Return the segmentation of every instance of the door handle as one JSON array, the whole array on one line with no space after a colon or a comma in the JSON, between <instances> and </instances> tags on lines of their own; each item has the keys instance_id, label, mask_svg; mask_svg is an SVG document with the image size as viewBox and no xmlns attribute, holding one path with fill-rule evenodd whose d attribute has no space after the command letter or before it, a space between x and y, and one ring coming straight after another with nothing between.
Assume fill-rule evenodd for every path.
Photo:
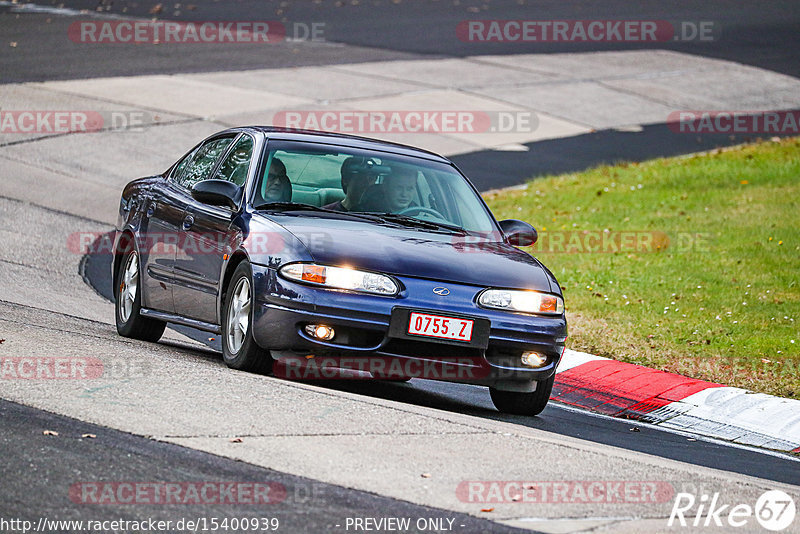
<instances>
[{"instance_id":1,"label":"door handle","mask_svg":"<svg viewBox=\"0 0 800 534\"><path fill-rule=\"evenodd\" d=\"M194 222L194 218L192 215L188 215L184 218L183 222L182 227L184 230L188 230L193 226Z\"/></svg>"}]
</instances>

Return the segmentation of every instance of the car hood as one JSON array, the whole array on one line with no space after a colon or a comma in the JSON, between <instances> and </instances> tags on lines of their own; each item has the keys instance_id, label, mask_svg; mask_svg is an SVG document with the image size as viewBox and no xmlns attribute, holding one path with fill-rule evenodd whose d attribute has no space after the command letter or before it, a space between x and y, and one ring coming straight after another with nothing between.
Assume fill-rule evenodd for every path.
<instances>
[{"instance_id":1,"label":"car hood","mask_svg":"<svg viewBox=\"0 0 800 534\"><path fill-rule=\"evenodd\" d=\"M471 236L381 225L365 221L284 214L270 214L269 218L290 232L305 246L315 262L326 264L346 264L356 268L403 276L417 277L465 284L561 292L551 275L539 261L528 254L506 243Z\"/></svg>"}]
</instances>

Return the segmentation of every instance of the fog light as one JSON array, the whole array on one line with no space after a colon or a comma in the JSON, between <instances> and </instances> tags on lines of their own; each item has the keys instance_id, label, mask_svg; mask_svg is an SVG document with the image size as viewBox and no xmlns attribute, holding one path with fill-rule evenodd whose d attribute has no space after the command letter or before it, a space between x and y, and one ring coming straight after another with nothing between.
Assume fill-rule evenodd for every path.
<instances>
[{"instance_id":1,"label":"fog light","mask_svg":"<svg viewBox=\"0 0 800 534\"><path fill-rule=\"evenodd\" d=\"M535 368L539 368L544 366L547 362L547 356L536 352L524 352L521 357L522 364L528 367Z\"/></svg>"},{"instance_id":2,"label":"fog light","mask_svg":"<svg viewBox=\"0 0 800 534\"><path fill-rule=\"evenodd\" d=\"M327 341L333 339L335 333L333 328L325 325L306 325L305 330L309 335L319 340Z\"/></svg>"}]
</instances>

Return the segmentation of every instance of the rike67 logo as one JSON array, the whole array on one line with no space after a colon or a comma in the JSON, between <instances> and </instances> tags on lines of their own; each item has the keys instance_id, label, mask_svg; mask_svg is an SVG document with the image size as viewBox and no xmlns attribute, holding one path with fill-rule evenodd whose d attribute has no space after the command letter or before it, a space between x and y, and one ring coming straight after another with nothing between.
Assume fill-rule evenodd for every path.
<instances>
[{"instance_id":1,"label":"rike67 logo","mask_svg":"<svg viewBox=\"0 0 800 534\"><path fill-rule=\"evenodd\" d=\"M771 490L762 494L753 506L747 503L725 503L721 501L719 493L701 495L699 499L693 494L684 492L677 493L668 522L668 526L691 527L695 530L703 527L730 528L753 527L753 518L765 529L775 532L783 531L793 524L796 514L796 506L792 496L780 490Z\"/></svg>"}]
</instances>

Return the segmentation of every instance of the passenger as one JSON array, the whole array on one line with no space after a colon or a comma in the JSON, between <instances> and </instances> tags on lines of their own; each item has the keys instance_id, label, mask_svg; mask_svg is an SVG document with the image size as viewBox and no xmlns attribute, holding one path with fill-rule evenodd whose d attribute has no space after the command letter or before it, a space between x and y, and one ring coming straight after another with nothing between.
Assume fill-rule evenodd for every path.
<instances>
[{"instance_id":1,"label":"passenger","mask_svg":"<svg viewBox=\"0 0 800 534\"><path fill-rule=\"evenodd\" d=\"M403 211L411 205L416 195L417 177L417 171L412 168L398 166L393 168L393 172L385 178L384 185L384 202L386 211L395 213Z\"/></svg>"},{"instance_id":2,"label":"passenger","mask_svg":"<svg viewBox=\"0 0 800 534\"><path fill-rule=\"evenodd\" d=\"M287 202L291 201L292 193L292 188L291 183L288 177L285 165L279 158L273 158L271 162L268 174L268 178L264 195L265 200L269 202Z\"/></svg>"},{"instance_id":3,"label":"passenger","mask_svg":"<svg viewBox=\"0 0 800 534\"><path fill-rule=\"evenodd\" d=\"M364 158L352 156L346 159L342 164L340 169L341 183L342 190L345 194L345 198L339 201L325 205L323 208L338 211L358 211L362 208L360 204L363 195L370 185L369 174L364 171L365 163Z\"/></svg>"}]
</instances>

